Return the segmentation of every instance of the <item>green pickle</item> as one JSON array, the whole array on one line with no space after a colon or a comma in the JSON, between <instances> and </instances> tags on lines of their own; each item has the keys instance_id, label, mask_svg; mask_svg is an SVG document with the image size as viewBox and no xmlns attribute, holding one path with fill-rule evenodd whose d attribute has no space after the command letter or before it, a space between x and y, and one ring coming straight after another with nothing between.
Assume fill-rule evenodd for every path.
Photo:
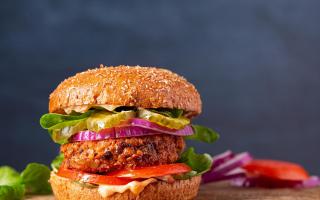
<instances>
[{"instance_id":1,"label":"green pickle","mask_svg":"<svg viewBox=\"0 0 320 200\"><path fill-rule=\"evenodd\" d=\"M138 113L138 117L158 124L172 129L181 129L185 127L186 125L190 124L190 120L187 118L182 116L178 118L173 118L162 115L145 109L139 109Z\"/></svg>"},{"instance_id":2,"label":"green pickle","mask_svg":"<svg viewBox=\"0 0 320 200\"><path fill-rule=\"evenodd\" d=\"M66 143L69 137L70 137L76 133L78 132L86 129L86 124L85 120L79 120L79 122L74 125L70 126L67 126L60 129L56 129L52 130L52 139L56 142L57 142L61 144Z\"/></svg>"},{"instance_id":3,"label":"green pickle","mask_svg":"<svg viewBox=\"0 0 320 200\"><path fill-rule=\"evenodd\" d=\"M102 111L92 114L86 121L86 123L87 129L93 131L98 132L101 130L108 128L110 128L118 124L122 121L124 121L128 119L136 117L135 116L135 112L133 111L124 111L117 113L115 113L107 111Z\"/></svg>"}]
</instances>

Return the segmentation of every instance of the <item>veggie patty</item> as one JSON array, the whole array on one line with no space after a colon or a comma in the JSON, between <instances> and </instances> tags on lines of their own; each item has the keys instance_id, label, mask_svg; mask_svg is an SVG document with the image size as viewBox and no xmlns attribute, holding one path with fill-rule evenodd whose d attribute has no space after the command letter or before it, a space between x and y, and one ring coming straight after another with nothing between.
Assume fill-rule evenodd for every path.
<instances>
[{"instance_id":1,"label":"veggie patty","mask_svg":"<svg viewBox=\"0 0 320 200\"><path fill-rule=\"evenodd\" d=\"M63 164L65 168L80 170L80 171L92 173L98 173L102 174L116 170L133 168L139 166L149 166L172 163L176 162L178 159L185 146L184 138L177 136L162 134L158 135L128 138L121 138L96 141L77 142L65 144L61 146L61 153L63 153L65 158Z\"/></svg>"}]
</instances>

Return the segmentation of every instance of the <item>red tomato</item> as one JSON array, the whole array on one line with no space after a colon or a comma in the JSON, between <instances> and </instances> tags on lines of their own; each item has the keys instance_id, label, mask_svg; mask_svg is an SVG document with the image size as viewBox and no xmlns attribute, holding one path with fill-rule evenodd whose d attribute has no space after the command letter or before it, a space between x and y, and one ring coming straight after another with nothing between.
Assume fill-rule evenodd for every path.
<instances>
[{"instance_id":1,"label":"red tomato","mask_svg":"<svg viewBox=\"0 0 320 200\"><path fill-rule=\"evenodd\" d=\"M86 173L68 169L61 167L58 172L57 175L63 177L73 180L77 181L81 181L94 184L98 184L115 185L124 185L132 181L133 181L133 179L127 178L120 178L112 176L101 175L95 174Z\"/></svg>"},{"instance_id":2,"label":"red tomato","mask_svg":"<svg viewBox=\"0 0 320 200\"><path fill-rule=\"evenodd\" d=\"M133 169L128 169L116 171L109 174L107 175L112 176L120 177L133 178L143 178L158 177L162 176L175 174L184 173L191 171L191 169L188 165L181 163L177 163L173 164L170 164L154 166L146 167L140 167Z\"/></svg>"},{"instance_id":3,"label":"red tomato","mask_svg":"<svg viewBox=\"0 0 320 200\"><path fill-rule=\"evenodd\" d=\"M276 179L287 180L304 180L308 179L309 175L308 174L304 168L297 164L288 162L272 160L254 160L244 166L244 169L250 174L258 176L262 176Z\"/></svg>"}]
</instances>

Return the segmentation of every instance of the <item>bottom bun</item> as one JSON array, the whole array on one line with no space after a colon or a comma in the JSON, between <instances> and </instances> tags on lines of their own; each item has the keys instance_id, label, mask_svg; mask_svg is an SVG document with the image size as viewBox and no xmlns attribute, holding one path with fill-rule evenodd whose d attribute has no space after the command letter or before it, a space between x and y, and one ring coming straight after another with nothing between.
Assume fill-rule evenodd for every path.
<instances>
[{"instance_id":1,"label":"bottom bun","mask_svg":"<svg viewBox=\"0 0 320 200\"><path fill-rule=\"evenodd\" d=\"M135 199L144 200L171 200L189 200L194 199L197 195L199 187L201 181L201 177L199 176L194 177L188 180L178 180L171 184L166 182L160 181L155 182L150 184L146 186L142 192L137 196L128 190L122 193L115 193L108 197L102 197L98 191L98 187L94 187L86 186L77 182L64 178L58 176L54 173L51 173L50 182L56 199L59 200L137 200Z\"/></svg>"}]
</instances>

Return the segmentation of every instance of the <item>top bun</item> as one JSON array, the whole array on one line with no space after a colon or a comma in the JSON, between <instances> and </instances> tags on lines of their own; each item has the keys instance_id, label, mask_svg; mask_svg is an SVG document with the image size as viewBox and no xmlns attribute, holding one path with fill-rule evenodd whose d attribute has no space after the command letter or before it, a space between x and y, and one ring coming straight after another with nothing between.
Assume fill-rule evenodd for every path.
<instances>
[{"instance_id":1,"label":"top bun","mask_svg":"<svg viewBox=\"0 0 320 200\"><path fill-rule=\"evenodd\" d=\"M91 107L100 105L109 106L131 106L145 108L175 108L182 109L187 112L189 116L199 115L201 111L201 101L200 96L195 87L184 78L168 70L159 68L134 66L136 67L125 66L111 67L103 67L85 71L77 74L65 80L54 90L50 96L49 105L49 113L64 113L68 110L74 110L78 112L84 112Z\"/></svg>"}]
</instances>

